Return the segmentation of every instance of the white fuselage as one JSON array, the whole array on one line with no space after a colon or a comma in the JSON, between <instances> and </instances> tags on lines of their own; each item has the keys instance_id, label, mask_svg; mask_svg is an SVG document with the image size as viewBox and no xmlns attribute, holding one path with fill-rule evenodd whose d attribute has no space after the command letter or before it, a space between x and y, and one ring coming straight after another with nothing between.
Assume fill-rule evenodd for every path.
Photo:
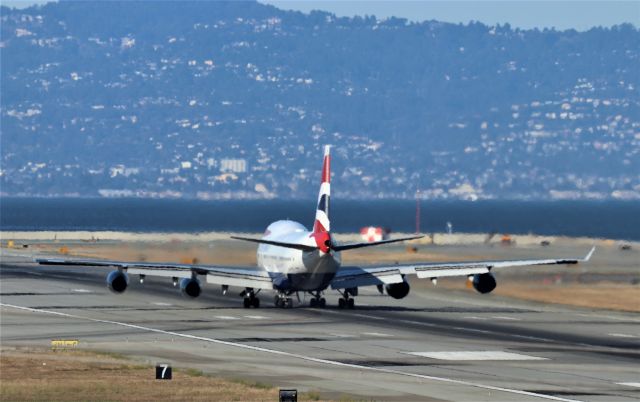
<instances>
[{"instance_id":1,"label":"white fuselage","mask_svg":"<svg viewBox=\"0 0 640 402\"><path fill-rule=\"evenodd\" d=\"M322 290L328 286L340 266L341 260L339 252L324 253L317 249L307 252L300 250L264 244L259 244L257 251L257 265L270 273L276 287L283 290L301 291ZM299 223L291 221L278 221L269 225L262 239L316 247L316 243L312 233Z\"/></svg>"}]
</instances>

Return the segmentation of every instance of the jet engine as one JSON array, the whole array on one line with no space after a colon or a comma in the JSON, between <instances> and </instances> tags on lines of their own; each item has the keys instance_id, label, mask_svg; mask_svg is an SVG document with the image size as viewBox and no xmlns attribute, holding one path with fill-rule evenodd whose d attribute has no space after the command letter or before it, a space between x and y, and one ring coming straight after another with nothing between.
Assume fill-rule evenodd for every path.
<instances>
[{"instance_id":1,"label":"jet engine","mask_svg":"<svg viewBox=\"0 0 640 402\"><path fill-rule=\"evenodd\" d=\"M485 273L483 274L477 274L473 276L473 286L475 290L482 294L489 293L495 289L497 285L495 278L492 273Z\"/></svg>"},{"instance_id":2,"label":"jet engine","mask_svg":"<svg viewBox=\"0 0 640 402\"><path fill-rule=\"evenodd\" d=\"M129 279L127 274L121 271L116 270L109 273L106 280L108 287L112 292L117 293L123 293L126 289L129 283Z\"/></svg>"},{"instance_id":3,"label":"jet engine","mask_svg":"<svg viewBox=\"0 0 640 402\"><path fill-rule=\"evenodd\" d=\"M180 281L180 289L183 296L187 297L194 298L198 297L201 293L202 288L200 283L197 279L193 278L185 278Z\"/></svg>"},{"instance_id":4,"label":"jet engine","mask_svg":"<svg viewBox=\"0 0 640 402\"><path fill-rule=\"evenodd\" d=\"M404 281L404 282L386 285L385 289L388 295L395 299L401 299L407 296L410 290L409 282Z\"/></svg>"}]
</instances>

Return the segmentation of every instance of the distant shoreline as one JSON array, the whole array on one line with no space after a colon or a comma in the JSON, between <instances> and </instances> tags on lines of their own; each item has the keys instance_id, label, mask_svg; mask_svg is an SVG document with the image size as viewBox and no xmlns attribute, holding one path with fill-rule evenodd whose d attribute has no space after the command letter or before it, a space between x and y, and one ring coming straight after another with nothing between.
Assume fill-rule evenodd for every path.
<instances>
[{"instance_id":1,"label":"distant shoreline","mask_svg":"<svg viewBox=\"0 0 640 402\"><path fill-rule=\"evenodd\" d=\"M264 196L256 193L251 196L236 198L237 194L228 192L214 193L216 197L200 197L188 194L160 196L145 195L119 196L102 196L98 194L92 195L64 194L47 195L37 194L9 194L0 192L0 201L5 200L94 200L163 201L212 202L276 202L280 201L287 202L304 202L315 201L315 197L286 197L275 195ZM486 202L525 203L561 203L565 202L588 203L633 203L640 204L640 196L625 198L611 196L605 197L591 197L587 196L546 198L534 197L520 197L486 198L480 197L476 199L462 198L429 198L426 194L420 197L421 202L432 203L482 203ZM416 197L412 194L405 196L391 196L387 195L371 197L368 193L356 197L339 189L333 189L333 196L342 200L353 202L415 202Z\"/></svg>"},{"instance_id":2,"label":"distant shoreline","mask_svg":"<svg viewBox=\"0 0 640 402\"><path fill-rule=\"evenodd\" d=\"M247 235L253 237L260 237L263 233L251 232L235 232L216 231L192 233L186 232L140 232L118 231L0 231L0 237L3 248L11 240L21 242L35 241L48 243L69 241L87 243L114 242L155 242L159 243L176 241L187 242L208 242L224 240L234 241L229 236L236 235ZM551 244L566 244L590 246L617 246L621 244L629 244L635 249L640 248L640 241L627 241L612 239L583 237L553 236L530 234L511 234L510 238L515 246L540 246L545 241ZM497 235L487 241L487 233L458 233L450 234L442 232L426 234L424 238L406 243L428 245L500 245L502 241L502 235ZM336 238L340 241L361 241L359 233L335 233ZM394 233L391 237L399 237L412 235L414 233Z\"/></svg>"},{"instance_id":3,"label":"distant shoreline","mask_svg":"<svg viewBox=\"0 0 640 402\"><path fill-rule=\"evenodd\" d=\"M236 201L167 200L119 199L0 198L0 232L70 231L103 232L169 233L245 232L262 233L269 224L277 220L288 219L310 226L314 219L315 200L268 200ZM447 231L450 222L453 233L501 234L601 238L640 241L640 202L620 201L557 201L547 202L519 201L425 201L420 202L419 231L423 233L437 233ZM331 218L332 230L339 233L357 233L365 226L376 226L390 229L393 233L411 233L416 231L416 200L346 200L334 197L331 203Z\"/></svg>"}]
</instances>

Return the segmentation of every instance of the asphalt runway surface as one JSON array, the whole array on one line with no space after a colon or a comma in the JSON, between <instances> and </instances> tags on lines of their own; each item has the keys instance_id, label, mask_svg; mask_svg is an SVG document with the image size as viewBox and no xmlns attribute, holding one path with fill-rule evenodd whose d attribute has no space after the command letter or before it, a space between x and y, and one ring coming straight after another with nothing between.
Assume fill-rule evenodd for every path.
<instances>
[{"instance_id":1,"label":"asphalt runway surface","mask_svg":"<svg viewBox=\"0 0 640 402\"><path fill-rule=\"evenodd\" d=\"M527 302L468 292L439 289L417 290L401 301L379 295L376 290L361 290L354 310L337 309L337 292L327 292L327 309L309 309L304 302L291 309L274 308L271 292L261 292L261 309L244 309L236 288L223 297L218 287L205 285L203 293L198 299L185 299L168 279L148 278L141 285L134 276L127 291L119 296L110 292L104 282L109 269L49 266L38 266L25 258L3 251L0 269L0 339L3 347L49 347L51 339L78 339L82 348L120 353L149 363L170 363L175 367L194 368L216 375L267 382L277 387L319 391L322 397L387 400L472 401L582 400L589 401L634 401L640 399L640 315Z\"/></svg>"}]
</instances>

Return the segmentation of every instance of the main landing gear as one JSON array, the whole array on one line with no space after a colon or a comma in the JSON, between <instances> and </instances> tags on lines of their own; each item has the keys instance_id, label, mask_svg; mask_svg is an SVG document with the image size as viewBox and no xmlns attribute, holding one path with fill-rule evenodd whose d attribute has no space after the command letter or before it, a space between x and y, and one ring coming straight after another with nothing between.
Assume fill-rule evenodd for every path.
<instances>
[{"instance_id":1,"label":"main landing gear","mask_svg":"<svg viewBox=\"0 0 640 402\"><path fill-rule=\"evenodd\" d=\"M285 308L292 308L293 306L293 299L288 295L287 294L278 292L274 297L274 303L276 307Z\"/></svg>"},{"instance_id":2,"label":"main landing gear","mask_svg":"<svg viewBox=\"0 0 640 402\"><path fill-rule=\"evenodd\" d=\"M344 290L344 292L340 292L342 297L339 299L338 306L341 309L347 308L350 309L354 309L355 305L355 299L349 296L357 296L358 292L357 293L357 288L349 288Z\"/></svg>"},{"instance_id":3,"label":"main landing gear","mask_svg":"<svg viewBox=\"0 0 640 402\"><path fill-rule=\"evenodd\" d=\"M315 294L311 292L309 292L313 297L311 298L309 302L309 306L312 308L317 308L315 307L321 308L325 308L326 306L326 299L322 297L321 296L321 292L317 291Z\"/></svg>"},{"instance_id":4,"label":"main landing gear","mask_svg":"<svg viewBox=\"0 0 640 402\"><path fill-rule=\"evenodd\" d=\"M350 309L354 309L355 305L355 302L353 298L343 297L342 296L339 300L338 307L341 309L347 308Z\"/></svg>"},{"instance_id":5,"label":"main landing gear","mask_svg":"<svg viewBox=\"0 0 640 402\"><path fill-rule=\"evenodd\" d=\"M256 296L260 291L259 289L258 292L254 292L252 288L248 288L241 292L239 296L244 297L243 303L243 307L246 308L254 307L255 308L259 308L260 306L260 299Z\"/></svg>"}]
</instances>

